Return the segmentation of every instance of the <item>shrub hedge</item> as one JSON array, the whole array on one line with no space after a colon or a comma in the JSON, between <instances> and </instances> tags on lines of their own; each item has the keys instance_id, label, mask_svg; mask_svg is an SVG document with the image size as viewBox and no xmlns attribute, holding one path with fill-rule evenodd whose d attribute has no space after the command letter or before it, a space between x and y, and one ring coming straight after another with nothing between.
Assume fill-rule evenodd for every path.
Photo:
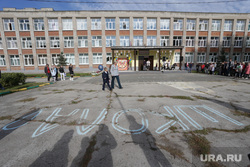
<instances>
[{"instance_id":1,"label":"shrub hedge","mask_svg":"<svg viewBox=\"0 0 250 167\"><path fill-rule=\"evenodd\" d=\"M26 76L22 73L2 73L1 76L0 83L1 83L3 87L10 87L19 85L19 83L20 83L24 84L26 79Z\"/></svg>"}]
</instances>

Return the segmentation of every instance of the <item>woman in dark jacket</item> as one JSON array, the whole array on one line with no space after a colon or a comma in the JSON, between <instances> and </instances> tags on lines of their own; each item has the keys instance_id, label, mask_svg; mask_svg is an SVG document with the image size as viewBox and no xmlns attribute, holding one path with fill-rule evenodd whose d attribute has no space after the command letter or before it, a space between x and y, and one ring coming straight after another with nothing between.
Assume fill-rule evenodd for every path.
<instances>
[{"instance_id":1,"label":"woman in dark jacket","mask_svg":"<svg viewBox=\"0 0 250 167\"><path fill-rule=\"evenodd\" d=\"M71 63L69 66L70 78L70 80L74 81L73 80L73 74L74 76L73 65Z\"/></svg>"}]
</instances>

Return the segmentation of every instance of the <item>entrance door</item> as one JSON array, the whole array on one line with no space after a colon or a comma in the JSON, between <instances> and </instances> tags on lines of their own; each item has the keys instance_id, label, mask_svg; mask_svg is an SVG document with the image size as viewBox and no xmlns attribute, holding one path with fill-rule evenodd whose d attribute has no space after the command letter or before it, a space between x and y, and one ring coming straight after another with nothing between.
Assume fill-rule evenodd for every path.
<instances>
[{"instance_id":1,"label":"entrance door","mask_svg":"<svg viewBox=\"0 0 250 167\"><path fill-rule=\"evenodd\" d=\"M148 70L153 70L153 64L154 56L149 56L150 65L150 69Z\"/></svg>"},{"instance_id":2,"label":"entrance door","mask_svg":"<svg viewBox=\"0 0 250 167\"><path fill-rule=\"evenodd\" d=\"M144 56L139 56L139 71L143 71L143 66L144 60Z\"/></svg>"}]
</instances>

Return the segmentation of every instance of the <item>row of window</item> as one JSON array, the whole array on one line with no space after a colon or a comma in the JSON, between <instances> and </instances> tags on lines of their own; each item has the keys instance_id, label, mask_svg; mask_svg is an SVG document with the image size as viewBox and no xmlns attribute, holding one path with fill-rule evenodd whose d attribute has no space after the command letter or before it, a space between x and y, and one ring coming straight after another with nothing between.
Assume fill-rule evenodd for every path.
<instances>
[{"instance_id":1,"label":"row of window","mask_svg":"<svg viewBox=\"0 0 250 167\"><path fill-rule=\"evenodd\" d=\"M22 37L21 40L21 45L23 49L28 49L32 48L32 44L31 37ZM7 37L7 48L10 49L16 49L18 48L17 43L17 41L16 37ZM64 47L67 48L73 48L74 46L74 38L71 36L67 37L64 37ZM92 47L102 47L102 37L100 36L92 36ZM87 36L78 36L78 47L88 47L88 40ZM45 37L36 37L36 48L46 48L46 41ZM60 41L59 37L50 37L50 48L60 48ZM106 36L106 47L116 46L116 36ZM131 46L130 40L129 36L120 36L120 46ZM194 47L195 43L195 37L191 36L187 36L186 38L186 42L185 46L188 47ZM143 36L134 36L133 45L134 46L143 46ZM160 45L163 46L170 46L169 36L161 36L160 39ZM156 36L147 36L147 46L156 46ZM223 37L222 46L225 47L231 47L232 37ZM201 47L206 47L208 43L207 41L207 37L199 37L198 40L198 46ZM182 36L174 36L173 39L173 46L181 46L182 44ZM243 37L235 37L234 40L234 47L242 47L243 45ZM211 37L210 43L210 47L218 47L219 45L219 37ZM247 37L246 42L246 47L250 47L250 37ZM0 48L3 48L2 40L0 37Z\"/></svg>"},{"instance_id":2,"label":"row of window","mask_svg":"<svg viewBox=\"0 0 250 167\"><path fill-rule=\"evenodd\" d=\"M6 31L11 31L15 30L14 18L7 18L3 19L4 29ZM30 19L18 19L18 22L20 31L30 31ZM38 19L33 19L34 31L45 31L44 19ZM80 18L76 20L76 25L77 30L87 30L87 18ZM105 18L105 30L115 30L116 28L115 22L115 18ZM95 18L91 20L91 30L102 30L101 18ZM73 30L73 19L62 19L62 30ZM130 23L129 18L120 18L119 26L120 30L128 30L130 27ZM133 30L143 30L143 18L133 18ZM147 18L147 30L157 30L157 18ZM209 19L199 19L199 31L208 31L209 23ZM212 19L211 31L220 31L221 29L222 21L218 19ZM59 28L58 23L58 19L48 19L48 30L58 30ZM190 31L194 31L196 28L196 19L187 19L186 24L186 30ZM165 19L161 18L160 21L160 30L170 30L170 19ZM183 30L183 19L174 19L173 26L173 30ZM237 20L236 25L236 31L245 31L246 20ZM228 19L224 21L224 31L233 31L233 20ZM250 20L248 26L248 31L250 31Z\"/></svg>"},{"instance_id":3,"label":"row of window","mask_svg":"<svg viewBox=\"0 0 250 167\"><path fill-rule=\"evenodd\" d=\"M24 65L27 66L33 66L34 64L34 59L33 55L23 55L24 61ZM11 66L20 66L20 59L19 55L9 55ZM79 63L80 65L89 64L89 57L87 53L83 53L85 54L79 54ZM101 53L93 53L93 64L102 64L103 62L103 58ZM38 55L38 64L39 66L43 66L47 64L47 55ZM68 64L72 64L75 65L75 58L74 54L65 54L66 61ZM185 62L194 62L194 52L186 52L185 55ZM197 58L197 63L205 63L206 61L206 53L198 53ZM218 53L210 53L209 56L209 62L215 62L217 61ZM58 54L52 54L52 64L58 64L58 59L60 55ZM233 56L233 60L240 62L241 58L241 53L234 53ZM174 60L175 64L180 62L180 54L179 52L175 52ZM112 58L111 53L107 53L106 58L106 63L108 64L112 64ZM0 66L6 66L5 56L4 55L0 55ZM250 53L245 53L243 62L250 62ZM224 53L227 55L225 55L228 62L229 57L229 53Z\"/></svg>"}]
</instances>

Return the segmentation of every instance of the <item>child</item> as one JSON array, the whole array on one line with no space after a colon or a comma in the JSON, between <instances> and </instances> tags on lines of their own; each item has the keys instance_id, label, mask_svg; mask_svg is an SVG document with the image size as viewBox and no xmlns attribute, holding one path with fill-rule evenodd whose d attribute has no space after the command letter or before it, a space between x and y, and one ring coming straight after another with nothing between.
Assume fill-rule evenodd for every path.
<instances>
[{"instance_id":1,"label":"child","mask_svg":"<svg viewBox=\"0 0 250 167\"><path fill-rule=\"evenodd\" d=\"M110 86L109 81L110 80L107 67L106 68L105 66L104 71L102 74L103 81L103 85L102 89L104 92L105 88L105 87L106 82L110 91L112 90Z\"/></svg>"},{"instance_id":2,"label":"child","mask_svg":"<svg viewBox=\"0 0 250 167\"><path fill-rule=\"evenodd\" d=\"M54 82L56 82L56 69L54 68L51 69L51 74L53 78Z\"/></svg>"},{"instance_id":3,"label":"child","mask_svg":"<svg viewBox=\"0 0 250 167\"><path fill-rule=\"evenodd\" d=\"M63 66L60 66L59 70L61 78L61 82L63 80L65 80L65 74Z\"/></svg>"}]
</instances>

